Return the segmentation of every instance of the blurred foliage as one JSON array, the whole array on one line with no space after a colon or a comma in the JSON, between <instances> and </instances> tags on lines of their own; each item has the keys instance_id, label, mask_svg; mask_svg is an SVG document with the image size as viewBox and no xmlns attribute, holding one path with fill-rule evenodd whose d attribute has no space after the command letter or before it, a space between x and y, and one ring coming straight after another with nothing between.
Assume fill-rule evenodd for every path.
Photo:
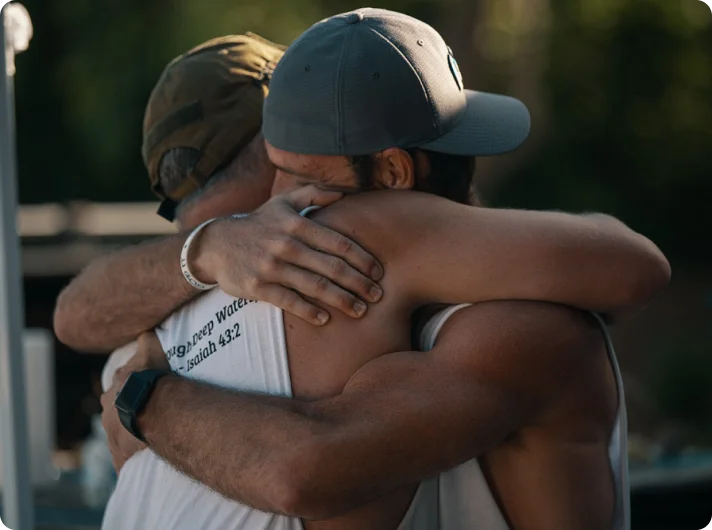
<instances>
[{"instance_id":1,"label":"blurred foliage","mask_svg":"<svg viewBox=\"0 0 712 530\"><path fill-rule=\"evenodd\" d=\"M697 0L551 0L551 23L548 46L548 63L544 79L549 114L548 135L536 154L501 190L500 202L521 206L603 210L610 212L652 237L663 249L675 257L708 261L712 256L712 246L704 244L707 226L712 225L709 204L712 193L712 17L709 8Z\"/></svg>"},{"instance_id":2,"label":"blurred foliage","mask_svg":"<svg viewBox=\"0 0 712 530\"><path fill-rule=\"evenodd\" d=\"M389 0L378 5L419 16L439 29L453 46L469 86L514 93L536 110L533 133L536 145L488 189L495 204L539 208L608 211L660 242L663 249L683 260L711 259L712 245L704 245L703 226L712 225L707 201L712 194L712 14L699 0ZM25 203L81 199L111 201L151 199L139 152L143 106L164 65L174 56L215 35L251 30L286 44L317 19L360 6L351 0L200 0L125 0L45 2L26 0L36 31L29 51L19 57L16 83L21 201Z\"/></svg>"}]
</instances>

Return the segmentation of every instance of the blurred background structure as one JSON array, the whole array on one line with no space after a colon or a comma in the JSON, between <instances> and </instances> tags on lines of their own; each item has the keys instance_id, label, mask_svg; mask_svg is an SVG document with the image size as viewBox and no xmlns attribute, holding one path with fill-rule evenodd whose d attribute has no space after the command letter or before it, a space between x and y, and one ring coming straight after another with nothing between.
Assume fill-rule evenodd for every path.
<instances>
[{"instance_id":1,"label":"blurred background structure","mask_svg":"<svg viewBox=\"0 0 712 530\"><path fill-rule=\"evenodd\" d=\"M712 223L712 12L700 0L383 0L374 6L402 11L427 21L442 33L456 54L467 87L507 93L522 99L532 111L532 137L518 153L479 162L476 180L489 206L607 212L656 241L672 262L673 280L668 290L643 314L613 332L625 378L630 418L634 529L697 529L706 525L712 513L712 241L707 232ZM16 82L19 188L22 207L19 213L27 327L51 329L52 313L59 290L92 258L120 246L174 230L154 214L156 206L139 153L144 104L167 61L210 37L249 30L286 45L317 19L362 6L352 0L131 0L49 2L25 0L36 30L31 48L19 58ZM97 377L105 357L77 354L55 343L56 463L66 470L79 465L78 450L91 433L91 417L99 411Z\"/></svg>"}]
</instances>

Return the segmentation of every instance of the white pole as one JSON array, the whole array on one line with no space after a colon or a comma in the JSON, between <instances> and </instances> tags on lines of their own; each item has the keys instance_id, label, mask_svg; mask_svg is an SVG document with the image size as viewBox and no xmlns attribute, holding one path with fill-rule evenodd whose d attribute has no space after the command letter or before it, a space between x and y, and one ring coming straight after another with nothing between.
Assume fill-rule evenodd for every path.
<instances>
[{"instance_id":1,"label":"white pole","mask_svg":"<svg viewBox=\"0 0 712 530\"><path fill-rule=\"evenodd\" d=\"M20 246L16 228L17 194L16 179L17 175L15 143L14 56L18 50L16 33L18 26L29 23L29 18L22 20L8 12L19 8L26 13L22 6L1 6L0 41L4 47L0 57L0 71L5 79L0 82L0 433L2 437L3 487L3 516L5 524L14 530L30 530L34 528L32 491L30 483L23 347L22 335L24 324L24 309L20 263ZM32 33L25 28L27 42Z\"/></svg>"}]
</instances>

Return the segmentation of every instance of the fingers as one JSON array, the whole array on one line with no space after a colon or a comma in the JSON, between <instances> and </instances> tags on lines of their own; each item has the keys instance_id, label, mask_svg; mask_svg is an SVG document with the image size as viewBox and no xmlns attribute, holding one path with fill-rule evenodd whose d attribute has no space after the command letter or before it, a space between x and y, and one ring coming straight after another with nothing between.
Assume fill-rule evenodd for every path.
<instances>
[{"instance_id":1,"label":"fingers","mask_svg":"<svg viewBox=\"0 0 712 530\"><path fill-rule=\"evenodd\" d=\"M348 316L360 319L366 312L368 306L351 293L333 282L328 278L319 274L285 263L280 269L278 283L286 286L305 296L315 299L322 303L339 310Z\"/></svg>"},{"instance_id":2,"label":"fingers","mask_svg":"<svg viewBox=\"0 0 712 530\"><path fill-rule=\"evenodd\" d=\"M349 295L344 301L349 303L351 308L356 302L356 297L371 302L378 302L382 296L382 289L372 280L355 269L343 259L326 253L316 251L304 244L296 240L289 240L288 244L290 248L283 251L282 260L308 272L314 273L324 279L329 280ZM311 296L331 306L341 310L352 316L358 316L344 306L335 306L331 301L313 293L304 291L300 285L288 285L306 295ZM327 287L329 282L325 282L320 288ZM318 281L310 277L312 283ZM349 293L356 294L355 298ZM278 280L278 284L283 282Z\"/></svg>"},{"instance_id":3,"label":"fingers","mask_svg":"<svg viewBox=\"0 0 712 530\"><path fill-rule=\"evenodd\" d=\"M162 350L161 344L156 335L154 331L148 331L143 333L138 337L137 342L139 350L144 350L149 351L158 349Z\"/></svg>"},{"instance_id":4,"label":"fingers","mask_svg":"<svg viewBox=\"0 0 712 530\"><path fill-rule=\"evenodd\" d=\"M343 197L343 193L331 191L322 190L312 185L308 185L298 189L285 195L284 199L298 212L310 206L327 206L337 201Z\"/></svg>"},{"instance_id":5,"label":"fingers","mask_svg":"<svg viewBox=\"0 0 712 530\"><path fill-rule=\"evenodd\" d=\"M304 218L302 222L294 223L293 231L295 236L312 248L332 256L340 258L362 274L375 281L379 281L383 275L383 269L379 262L369 253L356 243L342 234ZM362 296L368 294L357 291Z\"/></svg>"},{"instance_id":6,"label":"fingers","mask_svg":"<svg viewBox=\"0 0 712 530\"><path fill-rule=\"evenodd\" d=\"M260 295L260 299L272 304L302 319L311 324L319 326L326 324L331 319L327 312L305 300L295 292L280 285L274 284L270 284L262 288Z\"/></svg>"},{"instance_id":7,"label":"fingers","mask_svg":"<svg viewBox=\"0 0 712 530\"><path fill-rule=\"evenodd\" d=\"M160 342L154 331L149 331L140 335L137 341L138 343L138 353L144 356L146 366L156 369L169 369L170 367Z\"/></svg>"}]
</instances>

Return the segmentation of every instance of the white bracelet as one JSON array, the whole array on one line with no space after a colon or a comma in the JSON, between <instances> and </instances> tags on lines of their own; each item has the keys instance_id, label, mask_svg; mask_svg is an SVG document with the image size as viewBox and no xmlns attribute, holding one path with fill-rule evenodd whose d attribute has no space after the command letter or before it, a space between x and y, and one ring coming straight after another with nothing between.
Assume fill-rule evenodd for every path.
<instances>
[{"instance_id":1,"label":"white bracelet","mask_svg":"<svg viewBox=\"0 0 712 530\"><path fill-rule=\"evenodd\" d=\"M188 258L190 246L194 239L204 227L216 220L217 219L211 219L206 221L193 230L183 245L180 258L180 265L183 276L187 282L198 290L207 291L217 286L219 284L206 284L197 280L190 270L188 264Z\"/></svg>"}]
</instances>

